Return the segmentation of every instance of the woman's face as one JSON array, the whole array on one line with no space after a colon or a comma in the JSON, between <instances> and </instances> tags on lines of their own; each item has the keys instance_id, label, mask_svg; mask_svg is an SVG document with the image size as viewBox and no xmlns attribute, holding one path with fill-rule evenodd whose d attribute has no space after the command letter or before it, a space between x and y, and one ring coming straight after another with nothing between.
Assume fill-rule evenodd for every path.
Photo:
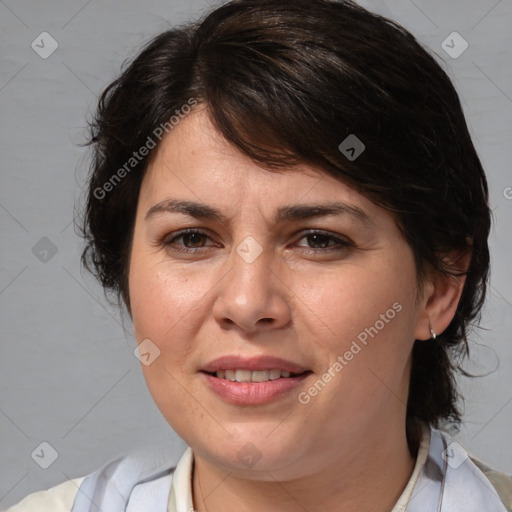
<instances>
[{"instance_id":1,"label":"woman's face","mask_svg":"<svg viewBox=\"0 0 512 512\"><path fill-rule=\"evenodd\" d=\"M411 350L414 339L425 334L424 300L417 301L417 279L412 251L401 235L392 215L342 182L306 165L277 173L264 170L226 142L209 123L206 113L197 111L181 121L163 140L149 167L141 188L135 224L129 276L129 293L136 337L142 354L144 376L154 400L169 423L198 455L213 464L243 474L252 468L291 478L326 466L341 458L360 456L382 428L403 429L408 388ZM325 216L320 209L337 204L338 212ZM186 211L177 201L200 205ZM256 382L232 382L228 379L252 380ZM267 478L263 472L253 478Z\"/></svg>"}]
</instances>

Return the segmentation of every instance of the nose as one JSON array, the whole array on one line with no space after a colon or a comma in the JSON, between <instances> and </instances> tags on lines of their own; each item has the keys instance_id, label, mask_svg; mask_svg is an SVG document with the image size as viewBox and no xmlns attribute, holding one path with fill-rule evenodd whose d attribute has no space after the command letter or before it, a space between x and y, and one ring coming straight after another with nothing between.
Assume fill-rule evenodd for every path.
<instances>
[{"instance_id":1,"label":"nose","mask_svg":"<svg viewBox=\"0 0 512 512\"><path fill-rule=\"evenodd\" d=\"M217 288L217 295L213 308L213 316L223 329L228 329L236 326L247 334L265 330L273 330L284 327L290 322L291 314L289 303L290 288L285 282L283 263L276 260L274 253L270 248L260 253L254 260L242 251L238 252L234 250L230 257L227 274L220 281ZM254 246L249 253L254 250Z\"/></svg>"}]
</instances>

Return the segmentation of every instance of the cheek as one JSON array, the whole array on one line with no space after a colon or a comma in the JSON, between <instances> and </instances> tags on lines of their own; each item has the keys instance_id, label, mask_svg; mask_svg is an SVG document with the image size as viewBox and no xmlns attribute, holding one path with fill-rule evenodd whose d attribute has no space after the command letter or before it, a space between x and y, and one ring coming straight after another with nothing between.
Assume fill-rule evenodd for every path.
<instances>
[{"instance_id":1,"label":"cheek","mask_svg":"<svg viewBox=\"0 0 512 512\"><path fill-rule=\"evenodd\" d=\"M132 316L135 336L139 344L147 338L159 348L159 355L154 364L142 367L149 388L158 404L162 386L166 393L180 393L181 387L177 384L196 371L197 358L198 342L201 338L200 331L204 326L206 316L211 305L211 295L218 279L210 272L202 271L194 265L177 267L159 255L134 250L130 270L130 296L132 307ZM174 382L170 374L178 379Z\"/></svg>"},{"instance_id":2,"label":"cheek","mask_svg":"<svg viewBox=\"0 0 512 512\"><path fill-rule=\"evenodd\" d=\"M194 341L201 323L198 319L198 307L205 292L198 288L200 280L196 280L183 273L177 272L164 262L158 261L154 255L137 252L135 245L130 267L129 287L135 336L138 342L148 339L157 346L160 352L157 358L149 365L140 364L149 391L162 414L178 433L184 437L191 422L190 418L200 418L204 413L196 400L191 400L191 395L187 392L186 375L191 369L191 358L189 357L195 346Z\"/></svg>"},{"instance_id":3,"label":"cheek","mask_svg":"<svg viewBox=\"0 0 512 512\"><path fill-rule=\"evenodd\" d=\"M416 311L415 304L415 291L416 275L413 262L404 255L399 265L395 260L375 262L364 266L346 265L328 278L319 280L323 285L319 294L313 285L320 282L310 277L301 286L302 299L308 306L304 311L304 321L308 331L314 334L314 352L322 354L323 367L319 378L326 383L325 391L322 383L315 384L316 388L307 390L308 396L303 397L304 401L311 399L310 405L317 417L333 409L351 412L351 420L347 422L356 430L367 421L368 417L389 409L390 399L393 405L401 408L406 401L408 377L408 364L412 347Z\"/></svg>"},{"instance_id":4,"label":"cheek","mask_svg":"<svg viewBox=\"0 0 512 512\"><path fill-rule=\"evenodd\" d=\"M394 261L362 266L347 265L327 278L315 279L311 276L306 278L297 291L302 294L300 303L307 304L308 308L302 307L306 336L300 336L306 338L313 334L313 349L316 354L322 353L322 367L318 376L322 382L316 381L301 398L310 409L312 418L322 418L324 426L331 423L332 427L325 427L325 434L335 436L340 422L332 422L331 412L335 410L349 412L348 417L343 418L347 429L358 431L368 420L396 407L401 408L407 402L408 363L412 347L416 308L414 304L416 275L412 262L404 258L400 266Z\"/></svg>"},{"instance_id":5,"label":"cheek","mask_svg":"<svg viewBox=\"0 0 512 512\"><path fill-rule=\"evenodd\" d=\"M137 256L134 250L130 272L130 298L132 307L133 322L138 341L141 337L153 337L160 343L164 343L167 336L171 335L173 330L193 327L194 312L201 303L201 299L207 291L205 282L197 279L190 279L188 272L178 271L174 269L166 262L159 261L154 257Z\"/></svg>"},{"instance_id":6,"label":"cheek","mask_svg":"<svg viewBox=\"0 0 512 512\"><path fill-rule=\"evenodd\" d=\"M388 261L373 262L363 265L348 264L340 267L331 273L305 274L301 276L300 284L294 288L295 294L300 300L297 307L302 311L301 320L316 336L317 343L329 351L344 351L352 340L379 339L381 343L398 344L402 342L408 343L414 320L414 305L416 277L413 265L405 255L399 266L395 259Z\"/></svg>"}]
</instances>

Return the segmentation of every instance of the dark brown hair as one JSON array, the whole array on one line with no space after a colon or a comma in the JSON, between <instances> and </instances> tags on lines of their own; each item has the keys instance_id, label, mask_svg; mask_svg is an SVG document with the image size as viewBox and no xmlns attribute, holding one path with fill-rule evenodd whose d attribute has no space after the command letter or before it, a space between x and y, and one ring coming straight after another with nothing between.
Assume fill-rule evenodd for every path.
<instances>
[{"instance_id":1,"label":"dark brown hair","mask_svg":"<svg viewBox=\"0 0 512 512\"><path fill-rule=\"evenodd\" d=\"M310 0L239 0L221 6L199 21L167 31L152 40L102 94L91 128L92 164L82 228L87 244L81 259L86 267L130 309L127 280L132 232L140 187L151 153L132 162L134 151L142 147L186 105L193 98L206 108L214 125L225 138L267 169L284 170L297 162L314 165L350 185L396 215L398 225L413 251L420 279L430 268L447 275L459 275L444 257L450 252L473 253L464 288L453 322L435 341L415 341L407 414L437 427L440 422L457 426L461 418L454 375L467 351L468 326L478 317L485 295L489 262L487 241L490 225L486 178L469 134L458 96L445 71L409 32L395 22L371 13L350 1ZM350 161L338 147L352 133L366 146L362 154Z\"/></svg>"}]
</instances>

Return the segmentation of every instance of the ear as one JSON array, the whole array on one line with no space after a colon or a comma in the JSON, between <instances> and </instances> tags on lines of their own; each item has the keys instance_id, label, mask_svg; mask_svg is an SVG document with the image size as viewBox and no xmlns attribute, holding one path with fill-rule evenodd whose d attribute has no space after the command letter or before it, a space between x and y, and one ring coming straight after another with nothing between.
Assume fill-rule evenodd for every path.
<instances>
[{"instance_id":1,"label":"ear","mask_svg":"<svg viewBox=\"0 0 512 512\"><path fill-rule=\"evenodd\" d=\"M460 275L445 275L437 271L432 271L423 286L423 292L420 302L418 319L414 335L415 339L426 340L432 338L431 329L437 336L448 327L454 316L462 293L466 278L466 274L471 258L471 253L451 252L443 259L453 271Z\"/></svg>"}]
</instances>

